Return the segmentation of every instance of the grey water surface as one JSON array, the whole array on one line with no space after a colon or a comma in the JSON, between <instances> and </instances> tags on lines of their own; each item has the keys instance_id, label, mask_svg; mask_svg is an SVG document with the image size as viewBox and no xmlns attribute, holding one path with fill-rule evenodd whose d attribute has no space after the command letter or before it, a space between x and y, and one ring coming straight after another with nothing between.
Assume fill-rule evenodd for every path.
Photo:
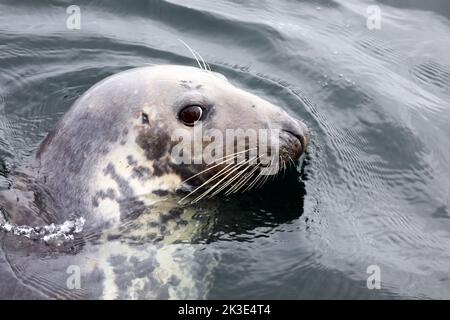
<instances>
[{"instance_id":1,"label":"grey water surface","mask_svg":"<svg viewBox=\"0 0 450 320\"><path fill-rule=\"evenodd\" d=\"M32 155L40 142L76 99L91 86L107 76L129 68L152 64L197 64L189 52L177 39L182 39L201 54L214 71L222 73L235 84L289 110L305 121L311 130L311 144L301 169L303 184L297 188L287 185L293 195L288 199L283 191L265 194L263 208L242 205L242 215L235 206L224 213L223 228L214 234L205 247L220 253L220 261L213 271L208 298L259 299L335 298L339 299L450 298L450 2L443 0L424 1L366 0L301 1L287 0L262 1L256 0L76 1L81 10L81 29L67 29L67 8L73 1L32 1L0 0L0 157L1 187L6 188L9 173ZM0 250L0 298L39 298L24 286L17 289L10 264ZM369 289L366 282L374 265L380 271L381 289ZM379 8L379 25L374 28L369 18Z\"/></svg>"}]
</instances>

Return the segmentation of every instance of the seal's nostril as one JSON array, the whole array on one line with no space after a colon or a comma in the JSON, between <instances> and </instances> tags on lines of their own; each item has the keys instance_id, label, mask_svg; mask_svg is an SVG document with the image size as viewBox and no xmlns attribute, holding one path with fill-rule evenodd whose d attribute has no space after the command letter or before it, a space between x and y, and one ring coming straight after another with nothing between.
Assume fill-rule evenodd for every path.
<instances>
[{"instance_id":1,"label":"seal's nostril","mask_svg":"<svg viewBox=\"0 0 450 320\"><path fill-rule=\"evenodd\" d=\"M306 125L301 121L294 118L291 118L283 124L283 128L282 130L297 138L301 145L301 149L300 153L304 153L309 143L310 138L309 137L309 131Z\"/></svg>"}]
</instances>

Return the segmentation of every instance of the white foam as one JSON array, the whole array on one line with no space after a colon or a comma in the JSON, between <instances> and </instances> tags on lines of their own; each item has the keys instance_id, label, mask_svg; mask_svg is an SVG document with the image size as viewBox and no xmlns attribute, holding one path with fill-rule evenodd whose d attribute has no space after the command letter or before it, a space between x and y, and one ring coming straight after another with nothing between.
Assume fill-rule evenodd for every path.
<instances>
[{"instance_id":1,"label":"white foam","mask_svg":"<svg viewBox=\"0 0 450 320\"><path fill-rule=\"evenodd\" d=\"M53 224L35 227L20 225L22 226L15 225L8 222L0 221L0 231L11 233L15 235L38 241L42 241L49 244L52 243L61 244L68 241L72 241L74 239L74 235L82 232L85 221L86 220L82 217L72 220L65 221L63 224Z\"/></svg>"}]
</instances>

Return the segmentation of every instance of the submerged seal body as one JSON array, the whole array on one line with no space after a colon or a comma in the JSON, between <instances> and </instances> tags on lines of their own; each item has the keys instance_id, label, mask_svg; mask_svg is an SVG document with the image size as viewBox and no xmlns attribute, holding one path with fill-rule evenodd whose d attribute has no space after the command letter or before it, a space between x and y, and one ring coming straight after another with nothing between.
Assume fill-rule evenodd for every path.
<instances>
[{"instance_id":1,"label":"submerged seal body","mask_svg":"<svg viewBox=\"0 0 450 320\"><path fill-rule=\"evenodd\" d=\"M172 150L180 141L172 137L180 129L191 133L201 124L204 132L215 130L225 134L226 129L262 130L277 130L277 159L281 164L273 173L283 170L289 163L298 159L304 152L309 140L309 134L305 125L277 106L252 94L237 88L221 75L205 70L184 66L164 65L136 68L109 77L95 85L79 98L40 145L31 164L15 178L11 188L0 195L0 204L11 224L34 226L63 223L69 219L83 217L86 221L87 230L122 226L121 221L131 221L134 229L124 228L115 229L115 233L128 233L141 234L135 230L145 225L147 235L151 233L152 239L160 237L175 225L187 225L177 202L179 192L190 195L196 193L210 196L222 192L241 192L253 185L265 183L259 174L263 166L257 161L250 166L249 156L242 162L233 164L225 161L225 151L214 165L196 161L192 163L181 163L176 159ZM232 150L235 155L251 149L248 141L239 148L234 140L224 142L223 149ZM158 211L158 220L140 218L154 214ZM202 139L202 147L207 143Z\"/></svg>"}]
</instances>

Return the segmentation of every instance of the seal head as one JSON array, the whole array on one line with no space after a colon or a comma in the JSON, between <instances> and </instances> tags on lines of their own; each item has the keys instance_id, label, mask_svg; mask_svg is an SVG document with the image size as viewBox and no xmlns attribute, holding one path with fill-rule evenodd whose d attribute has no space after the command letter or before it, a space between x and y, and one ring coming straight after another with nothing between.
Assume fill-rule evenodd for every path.
<instances>
[{"instance_id":1,"label":"seal head","mask_svg":"<svg viewBox=\"0 0 450 320\"><path fill-rule=\"evenodd\" d=\"M259 182L264 181L259 174L264 165L259 154L252 156L249 149L260 149L261 136L256 135L256 146L252 145L249 136L241 146L236 139L225 139L223 144L211 150L206 149L215 133L224 139L228 130L258 133L262 130L277 131L277 136L269 132L268 139L277 142L277 159L281 163L271 174L275 173L300 157L304 152L309 140L309 134L306 126L279 107L257 96L236 87L223 76L193 67L168 65L132 69L109 77L94 86L80 97L41 144L36 154L35 199L37 210L45 205L45 211L51 211L57 222L63 222L70 216L100 217L104 220L117 220L131 212L140 212L142 208L154 202L155 198L181 189L198 192L196 198L209 188L208 196L222 192L242 192L259 176ZM191 139L200 139L200 152L193 147L179 151L182 134L189 134ZM245 154L244 161L233 165L225 161L230 154ZM214 164L205 162L205 148L214 159ZM179 161L189 154L191 162ZM202 130L199 136L196 132L200 125ZM221 178L211 179L221 172ZM255 161L250 167L250 156ZM218 185L211 190L212 183Z\"/></svg>"}]
</instances>

